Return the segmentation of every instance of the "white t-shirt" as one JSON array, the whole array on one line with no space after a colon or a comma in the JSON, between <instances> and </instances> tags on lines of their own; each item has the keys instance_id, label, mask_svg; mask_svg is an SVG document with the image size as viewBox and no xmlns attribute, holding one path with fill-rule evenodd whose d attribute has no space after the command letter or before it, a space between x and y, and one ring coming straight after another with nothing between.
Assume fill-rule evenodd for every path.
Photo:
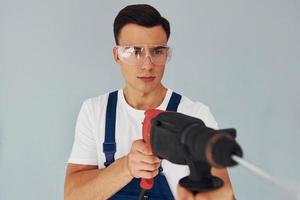
<instances>
[{"instance_id":1,"label":"white t-shirt","mask_svg":"<svg viewBox=\"0 0 300 200\"><path fill-rule=\"evenodd\" d=\"M71 154L68 162L75 164L98 165L99 168L104 168L105 156L103 152L103 145L105 134L105 119L107 102L109 93L103 95L85 100L78 115L75 132L75 138ZM118 98L116 116L116 131L115 135L117 147L115 155L115 160L129 153L133 140L142 139L142 122L144 118L144 111L135 109L128 104L125 99L123 93L123 89L120 89L118 93ZM209 127L217 130L218 126L208 107L200 102L194 102L186 97L182 96L177 112L199 118ZM179 180L189 174L188 166L175 164L163 159L162 164L163 171L169 184L171 190L174 196L176 195L176 187ZM167 106L173 91L169 88L161 105L157 109L165 110Z\"/></svg>"}]
</instances>

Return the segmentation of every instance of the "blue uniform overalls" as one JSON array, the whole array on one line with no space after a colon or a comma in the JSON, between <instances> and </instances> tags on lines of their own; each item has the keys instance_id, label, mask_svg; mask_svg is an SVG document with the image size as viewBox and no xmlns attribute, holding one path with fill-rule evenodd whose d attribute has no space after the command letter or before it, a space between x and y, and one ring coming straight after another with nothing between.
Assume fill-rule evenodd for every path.
<instances>
[{"instance_id":1,"label":"blue uniform overalls","mask_svg":"<svg viewBox=\"0 0 300 200\"><path fill-rule=\"evenodd\" d=\"M116 107L117 103L118 91L116 91L109 94L106 113L105 136L105 140L103 144L103 151L107 160L104 164L107 168L114 160L114 155L116 151L115 133L116 113ZM166 178L162 172L162 168L160 168L160 172L154 179L154 184L153 188L146 193L147 198L151 200L174 200L174 198L167 182ZM122 200L137 199L141 190L139 185L140 181L140 178L135 178L113 196L109 199L118 200ZM181 95L177 94L178 93L173 92L171 98L169 102L166 110L171 111L177 111L177 109L181 99Z\"/></svg>"}]
</instances>

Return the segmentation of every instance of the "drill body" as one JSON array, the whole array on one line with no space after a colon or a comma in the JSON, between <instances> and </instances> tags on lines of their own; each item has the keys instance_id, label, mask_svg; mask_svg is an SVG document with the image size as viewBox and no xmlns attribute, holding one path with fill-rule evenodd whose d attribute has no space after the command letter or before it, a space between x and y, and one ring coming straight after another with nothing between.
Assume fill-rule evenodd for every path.
<instances>
[{"instance_id":1,"label":"drill body","mask_svg":"<svg viewBox=\"0 0 300 200\"><path fill-rule=\"evenodd\" d=\"M242 156L242 151L236 140L235 142L236 133L235 129L229 129L215 130L206 126L202 120L176 112L173 112L151 109L145 112L145 118L143 124L143 136L144 140L151 148L154 154L160 158L165 159L175 164L188 165L190 170L190 175L181 179L179 183L182 186L194 192L202 192L207 191L221 187L223 185L223 181L217 177L211 175L211 166L219 168L236 165L237 163L231 159L232 155ZM143 179L141 182L141 187L145 189L149 189L153 183L148 179Z\"/></svg>"}]
</instances>

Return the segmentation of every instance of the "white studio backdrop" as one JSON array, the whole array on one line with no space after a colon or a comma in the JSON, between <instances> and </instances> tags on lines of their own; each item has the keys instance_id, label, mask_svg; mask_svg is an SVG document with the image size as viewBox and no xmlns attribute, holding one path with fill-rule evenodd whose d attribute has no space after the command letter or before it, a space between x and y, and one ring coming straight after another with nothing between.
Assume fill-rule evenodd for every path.
<instances>
[{"instance_id":1,"label":"white studio backdrop","mask_svg":"<svg viewBox=\"0 0 300 200\"><path fill-rule=\"evenodd\" d=\"M42 1L0 0L0 7L0 196L0 200L33 199L41 199L46 200L63 199L63 188L66 163L71 150L77 114L84 99L108 92L123 86L123 82L119 67L113 62L112 51L114 44L112 28L114 18L119 10L131 3L147 3L153 5L170 21L171 29L170 44L173 48L173 58L167 66L164 82L167 86L195 100L200 101L209 106L221 128L235 127L238 132L238 140L244 151L245 158L280 178L289 181L300 182L300 165L299 156L300 134L300 85L299 81L300 67L300 1L295 0L213 1L97 1L46 0ZM240 166L229 169L237 199L250 200L254 199L269 200L296 200L296 196L283 190L256 176Z\"/></svg>"}]
</instances>

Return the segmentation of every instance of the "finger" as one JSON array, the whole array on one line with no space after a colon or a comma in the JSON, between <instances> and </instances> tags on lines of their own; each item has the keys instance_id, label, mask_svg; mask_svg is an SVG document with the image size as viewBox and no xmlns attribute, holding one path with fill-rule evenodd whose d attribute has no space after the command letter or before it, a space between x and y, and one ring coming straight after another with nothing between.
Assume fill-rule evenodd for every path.
<instances>
[{"instance_id":1,"label":"finger","mask_svg":"<svg viewBox=\"0 0 300 200\"><path fill-rule=\"evenodd\" d=\"M139 163L137 168L139 169L137 170L141 170L152 171L159 170L157 169L161 166L160 165L159 163L151 164L146 163L142 162L140 163Z\"/></svg>"},{"instance_id":2,"label":"finger","mask_svg":"<svg viewBox=\"0 0 300 200\"><path fill-rule=\"evenodd\" d=\"M133 150L141 153L145 155L153 155L153 153L150 148L149 145L148 145L142 140L137 140L133 142L132 147Z\"/></svg>"},{"instance_id":3,"label":"finger","mask_svg":"<svg viewBox=\"0 0 300 200\"><path fill-rule=\"evenodd\" d=\"M145 163L152 164L159 164L160 166L161 162L161 158L160 160L158 157L151 155L142 155L138 158L140 158L140 161Z\"/></svg>"},{"instance_id":4,"label":"finger","mask_svg":"<svg viewBox=\"0 0 300 200\"><path fill-rule=\"evenodd\" d=\"M157 157L152 155L145 155L141 153L136 151L132 151L131 153L130 151L129 158L130 162L137 162L135 163L143 162L151 164L155 164L159 163L160 165L161 161L162 160Z\"/></svg>"},{"instance_id":5,"label":"finger","mask_svg":"<svg viewBox=\"0 0 300 200\"><path fill-rule=\"evenodd\" d=\"M137 174L139 178L143 178L150 179L155 177L156 175L157 177L158 171L158 170L153 171L149 171L141 170L142 171L138 171Z\"/></svg>"}]
</instances>

